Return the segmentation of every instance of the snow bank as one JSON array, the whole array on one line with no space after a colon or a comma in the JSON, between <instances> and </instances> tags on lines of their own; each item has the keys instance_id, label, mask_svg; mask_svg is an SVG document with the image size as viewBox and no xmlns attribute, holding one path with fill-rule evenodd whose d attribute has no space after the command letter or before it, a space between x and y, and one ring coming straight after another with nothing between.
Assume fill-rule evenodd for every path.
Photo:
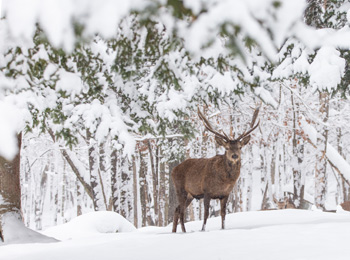
<instances>
[{"instance_id":1,"label":"snow bank","mask_svg":"<svg viewBox=\"0 0 350 260\"><path fill-rule=\"evenodd\" d=\"M198 221L186 223L188 234L179 233L175 234L171 233L171 226L165 227L152 227L142 228L137 232L105 234L88 238L67 240L60 243L12 245L0 248L0 259L13 260L63 260L78 259L91 260L102 259L106 260L123 259L134 259L151 260L164 259L171 260L186 259L190 260L197 259L225 259L230 260L234 259L245 260L265 259L274 260L288 260L305 259L310 260L349 259L348 242L350 238L350 220L349 215L301 210L275 210L269 211L242 212L227 215L227 230L221 230L220 217L208 219L207 232L200 232L202 221ZM87 217L88 218L110 221L103 218L105 212L98 212ZM60 228L66 226L61 224Z\"/></svg>"},{"instance_id":2,"label":"snow bank","mask_svg":"<svg viewBox=\"0 0 350 260\"><path fill-rule=\"evenodd\" d=\"M5 243L0 243L0 245L14 244L35 243L46 243L57 242L57 240L51 237L48 237L24 226L24 224L18 217L11 213L8 213L3 216L4 226L3 234L5 239ZM0 260L1 258L1 254L0 252Z\"/></svg>"},{"instance_id":3,"label":"snow bank","mask_svg":"<svg viewBox=\"0 0 350 260\"><path fill-rule=\"evenodd\" d=\"M66 240L71 239L88 237L95 236L100 234L109 233L130 232L136 230L134 226L123 217L117 213L108 211L100 211L98 212L93 212L82 215L77 217L73 219L69 222L65 224L56 226L48 229L43 232L46 235L54 237L60 240Z\"/></svg>"}]
</instances>

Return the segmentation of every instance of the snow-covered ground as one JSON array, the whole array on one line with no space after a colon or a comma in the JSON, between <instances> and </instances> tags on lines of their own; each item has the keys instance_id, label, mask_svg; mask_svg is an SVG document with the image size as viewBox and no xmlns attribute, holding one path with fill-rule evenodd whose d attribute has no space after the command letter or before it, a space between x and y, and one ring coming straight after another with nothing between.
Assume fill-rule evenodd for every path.
<instances>
[{"instance_id":1,"label":"snow-covered ground","mask_svg":"<svg viewBox=\"0 0 350 260\"><path fill-rule=\"evenodd\" d=\"M76 219L67 224L52 228L43 233L50 235L62 240L62 242L51 243L19 244L5 245L0 247L0 260L24 259L29 260L82 259L87 260L104 259L177 259L211 259L275 259L282 260L296 259L300 260L307 259L333 259L350 259L349 251L350 231L350 213L346 212L332 213L327 213L316 211L288 210L281 210L277 211L261 211L227 214L226 230L220 230L220 218L209 218L206 232L199 231L202 223L199 221L186 223L188 233L171 234L171 226L162 228L158 227L150 227L135 229L116 213L106 212L91 213ZM115 234L114 230L119 230Z\"/></svg>"}]
</instances>

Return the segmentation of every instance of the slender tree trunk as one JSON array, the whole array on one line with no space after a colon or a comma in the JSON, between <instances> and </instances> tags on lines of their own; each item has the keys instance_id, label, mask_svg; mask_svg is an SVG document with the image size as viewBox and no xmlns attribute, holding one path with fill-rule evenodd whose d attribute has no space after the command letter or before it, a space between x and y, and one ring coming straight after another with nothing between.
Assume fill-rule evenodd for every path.
<instances>
[{"instance_id":1,"label":"slender tree trunk","mask_svg":"<svg viewBox=\"0 0 350 260\"><path fill-rule=\"evenodd\" d=\"M340 202L348 201L350 199L349 196L349 187L347 183L345 182L343 178L341 178L340 186L341 184L340 190L341 198ZM338 127L337 130L337 149L339 154L343 157L344 157L343 153L342 140L342 131L340 127Z\"/></svg>"},{"instance_id":2,"label":"slender tree trunk","mask_svg":"<svg viewBox=\"0 0 350 260\"><path fill-rule=\"evenodd\" d=\"M140 192L141 212L142 220L142 225L143 227L147 225L147 220L149 212L148 205L148 185L146 177L147 171L147 164L145 158L146 154L143 148L144 147L141 147L139 152L140 160L139 178Z\"/></svg>"},{"instance_id":3,"label":"slender tree trunk","mask_svg":"<svg viewBox=\"0 0 350 260\"><path fill-rule=\"evenodd\" d=\"M135 227L136 227L140 226L138 224L138 198L139 200L138 193L138 182L137 173L136 160L134 155L132 158L132 163L133 181L133 205L134 219L134 223Z\"/></svg>"},{"instance_id":4,"label":"slender tree trunk","mask_svg":"<svg viewBox=\"0 0 350 260\"><path fill-rule=\"evenodd\" d=\"M130 176L132 175L133 171L132 166L132 162L129 162L128 158L124 155L121 160L121 176L120 195L120 199L119 197L120 205L120 214L124 217L130 220L130 219L134 217L130 215L132 211L132 207L131 202L129 196L131 189Z\"/></svg>"},{"instance_id":5,"label":"slender tree trunk","mask_svg":"<svg viewBox=\"0 0 350 260\"><path fill-rule=\"evenodd\" d=\"M88 196L93 200L94 195L93 194L92 187L89 185L91 184L86 183L83 177L84 173L80 172L77 166L72 159L69 153L65 150L61 149L61 153L70 166L73 172L84 188ZM54 133L51 129L48 129L48 132L54 143L56 140Z\"/></svg>"},{"instance_id":6,"label":"slender tree trunk","mask_svg":"<svg viewBox=\"0 0 350 260\"><path fill-rule=\"evenodd\" d=\"M83 215L82 214L82 203L83 197L81 185L79 181L78 180L74 183L76 183L77 202L77 216Z\"/></svg>"},{"instance_id":7,"label":"slender tree trunk","mask_svg":"<svg viewBox=\"0 0 350 260\"><path fill-rule=\"evenodd\" d=\"M106 201L104 197L102 186L99 166L100 166L98 150L99 150L99 148L96 143L93 139L89 130L86 131L87 135L87 140L89 144L88 154L89 162L90 181L93 194L93 200L94 210L97 211L102 210L106 210L107 208Z\"/></svg>"},{"instance_id":8,"label":"slender tree trunk","mask_svg":"<svg viewBox=\"0 0 350 260\"><path fill-rule=\"evenodd\" d=\"M44 168L41 175L41 179L39 183L37 184L36 189L35 211L35 218L36 230L42 230L42 219L45 196L47 185L47 172L49 168L49 167L48 163Z\"/></svg>"},{"instance_id":9,"label":"slender tree trunk","mask_svg":"<svg viewBox=\"0 0 350 260\"><path fill-rule=\"evenodd\" d=\"M327 123L329 111L329 96L325 91L320 94L320 111L322 120L324 124L320 126L318 130L319 136L317 140L317 152L316 156L315 179L315 201L316 207L325 210L325 206L327 187L327 174L326 170L327 166L327 161L325 155L326 155L328 136L328 130L325 124Z\"/></svg>"},{"instance_id":10,"label":"slender tree trunk","mask_svg":"<svg viewBox=\"0 0 350 260\"><path fill-rule=\"evenodd\" d=\"M158 225L159 214L158 209L158 203L159 197L158 199L159 194L158 187L158 172L156 169L157 166L155 165L154 160L152 149L152 146L150 140L147 140L148 151L149 153L149 157L151 165L152 178L153 188L153 199L154 203L153 203L155 224Z\"/></svg>"},{"instance_id":11,"label":"slender tree trunk","mask_svg":"<svg viewBox=\"0 0 350 260\"><path fill-rule=\"evenodd\" d=\"M159 191L159 226L164 226L167 224L166 219L166 211L168 210L166 207L166 203L167 199L166 194L166 177L165 164L162 160L162 152L161 147L159 147L158 152L158 157L160 162L159 165Z\"/></svg>"},{"instance_id":12,"label":"slender tree trunk","mask_svg":"<svg viewBox=\"0 0 350 260\"><path fill-rule=\"evenodd\" d=\"M6 228L6 221L11 221L13 218L18 220L22 220L21 207L21 198L20 175L20 153L21 147L22 135L21 133L17 135L18 145L18 153L12 161L9 161L2 157L0 157L0 216L0 239L2 242L6 242L7 231Z\"/></svg>"},{"instance_id":13,"label":"slender tree trunk","mask_svg":"<svg viewBox=\"0 0 350 260\"><path fill-rule=\"evenodd\" d=\"M293 150L292 168L293 176L293 202L296 208L302 208L302 203L301 203L304 199L304 185L302 175L301 167L303 162L303 158L304 148L303 141L301 136L298 132L299 124L300 105L299 102L294 100L294 96L292 92L291 96L293 111L293 140L292 138Z\"/></svg>"},{"instance_id":14,"label":"slender tree trunk","mask_svg":"<svg viewBox=\"0 0 350 260\"><path fill-rule=\"evenodd\" d=\"M254 167L253 162L254 164L253 156L253 152L252 145L250 145L248 149L249 152L247 153L249 154L248 165L249 169L247 173L247 181L246 179L247 188L246 207L246 211L250 211L252 206L252 202L253 184L253 171Z\"/></svg>"},{"instance_id":15,"label":"slender tree trunk","mask_svg":"<svg viewBox=\"0 0 350 260\"><path fill-rule=\"evenodd\" d=\"M120 213L119 203L119 199L118 180L117 182L118 177L117 173L118 167L118 153L114 148L111 154L111 191L112 203L113 211Z\"/></svg>"}]
</instances>

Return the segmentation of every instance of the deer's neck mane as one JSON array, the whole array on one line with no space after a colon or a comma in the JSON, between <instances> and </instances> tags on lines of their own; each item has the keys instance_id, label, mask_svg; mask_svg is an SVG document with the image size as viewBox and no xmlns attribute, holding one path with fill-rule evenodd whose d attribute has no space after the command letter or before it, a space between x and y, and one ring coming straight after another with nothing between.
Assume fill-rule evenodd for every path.
<instances>
[{"instance_id":1,"label":"deer's neck mane","mask_svg":"<svg viewBox=\"0 0 350 260\"><path fill-rule=\"evenodd\" d=\"M239 161L238 163L234 163L227 159L226 154L226 152L223 156L224 163L225 167L225 170L227 174L228 178L233 179L237 179L240 174L241 162Z\"/></svg>"}]
</instances>

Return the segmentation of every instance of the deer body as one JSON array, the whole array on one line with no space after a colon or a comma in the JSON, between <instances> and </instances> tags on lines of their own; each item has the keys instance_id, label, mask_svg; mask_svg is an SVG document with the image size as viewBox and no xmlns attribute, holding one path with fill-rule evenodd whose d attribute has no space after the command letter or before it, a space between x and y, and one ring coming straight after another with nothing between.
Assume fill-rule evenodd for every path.
<instances>
[{"instance_id":1,"label":"deer body","mask_svg":"<svg viewBox=\"0 0 350 260\"><path fill-rule=\"evenodd\" d=\"M225 148L225 154L215 156L211 158L189 159L183 162L174 168L171 174L172 179L174 184L178 202L177 208L175 209L173 225L173 232L176 232L179 218L180 220L182 231L186 232L184 224L184 214L185 210L194 198L199 199L204 198L204 220L202 229L204 232L209 212L210 199L220 199L222 223L222 229L225 229L225 224L226 206L229 195L233 188L240 174L241 162L241 148L249 142L250 138L250 134L258 125L254 125L259 109L256 109L252 121L250 130L242 134L236 139L231 139L225 134L223 135L214 130L208 121L198 109L198 114L200 118L204 123L206 129L215 134L215 139L217 143Z\"/></svg>"},{"instance_id":2,"label":"deer body","mask_svg":"<svg viewBox=\"0 0 350 260\"><path fill-rule=\"evenodd\" d=\"M188 194L190 196L197 199L203 198L205 194L209 195L213 199L220 199L229 195L240 174L240 164L233 165L227 161L225 155L218 155L214 157L206 159L201 158L199 159L188 159L173 169L172 176L175 187L184 187L184 189Z\"/></svg>"}]
</instances>

